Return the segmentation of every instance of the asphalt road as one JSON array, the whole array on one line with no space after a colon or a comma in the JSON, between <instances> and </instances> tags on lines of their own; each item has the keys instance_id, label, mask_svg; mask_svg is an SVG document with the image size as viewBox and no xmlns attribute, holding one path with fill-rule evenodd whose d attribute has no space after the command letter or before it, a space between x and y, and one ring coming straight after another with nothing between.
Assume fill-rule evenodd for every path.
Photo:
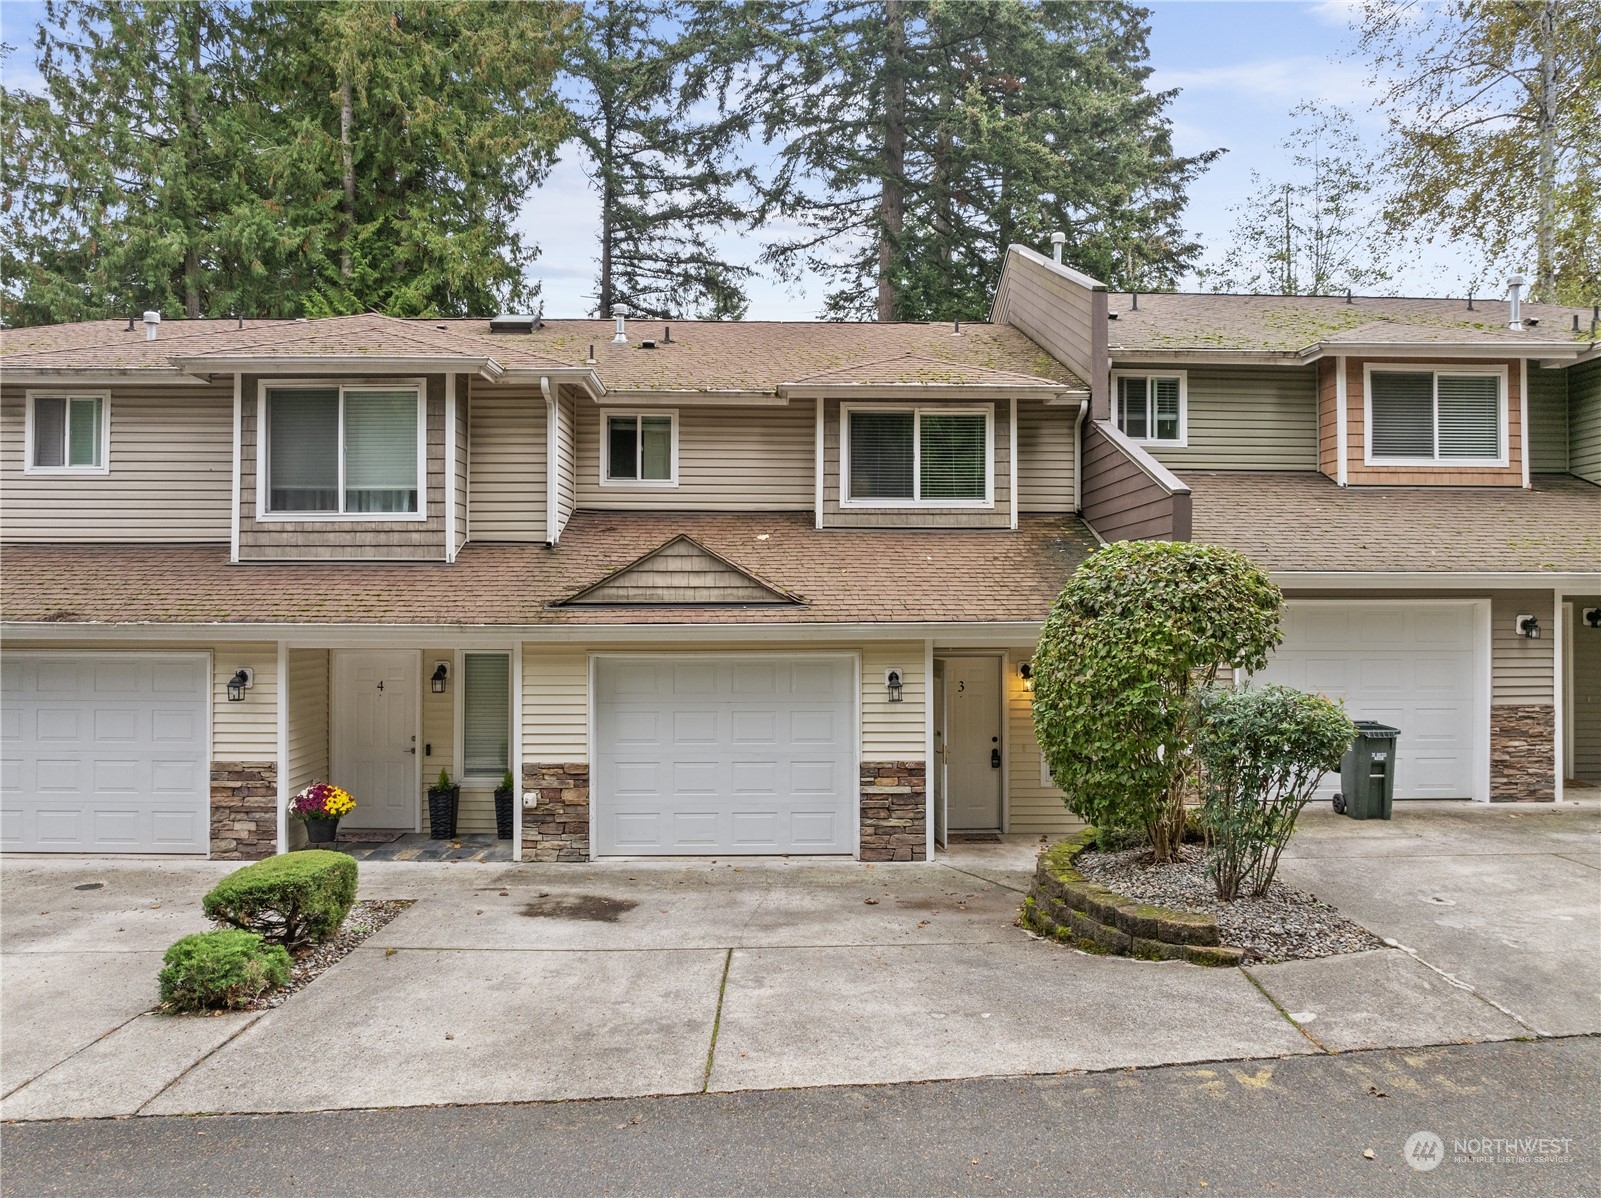
<instances>
[{"instance_id":1,"label":"asphalt road","mask_svg":"<svg viewBox=\"0 0 1601 1198\"><path fill-rule=\"evenodd\" d=\"M55 1195L580 1195L1287 1194L1590 1195L1601 1191L1601 1038L1573 1038L1169 1067L1112 1073L545 1104L382 1110L244 1117L161 1117L7 1125L0 1132L0 1183L8 1197ZM1415 1132L1434 1132L1443 1142L1437 1166L1424 1172L1408 1164L1403 1148ZM1494 1137L1547 1139L1512 1147L1482 1142Z\"/></svg>"}]
</instances>

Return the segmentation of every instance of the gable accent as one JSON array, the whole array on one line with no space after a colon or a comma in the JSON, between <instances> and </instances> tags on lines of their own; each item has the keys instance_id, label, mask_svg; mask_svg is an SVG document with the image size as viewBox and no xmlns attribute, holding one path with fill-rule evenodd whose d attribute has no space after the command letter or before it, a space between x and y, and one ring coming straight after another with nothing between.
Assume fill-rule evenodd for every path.
<instances>
[{"instance_id":1,"label":"gable accent","mask_svg":"<svg viewBox=\"0 0 1601 1198\"><path fill-rule=\"evenodd\" d=\"M559 602L558 606L714 606L803 605L804 599L766 583L682 533L667 542L587 588Z\"/></svg>"}]
</instances>

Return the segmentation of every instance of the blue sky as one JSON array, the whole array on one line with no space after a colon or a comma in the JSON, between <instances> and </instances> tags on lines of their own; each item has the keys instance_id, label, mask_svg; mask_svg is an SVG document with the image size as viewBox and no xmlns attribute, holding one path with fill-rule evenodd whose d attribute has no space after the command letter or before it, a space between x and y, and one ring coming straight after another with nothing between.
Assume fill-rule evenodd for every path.
<instances>
[{"instance_id":1,"label":"blue sky","mask_svg":"<svg viewBox=\"0 0 1601 1198\"><path fill-rule=\"evenodd\" d=\"M1222 147L1228 151L1192 188L1185 222L1204 244L1221 252L1234 220L1227 209L1248 194L1252 169L1270 177L1279 171L1280 143L1293 127L1289 111L1304 100L1325 100L1348 108L1366 138L1375 145L1383 130L1383 119L1369 109L1371 94L1364 65L1353 57L1348 0L1225 2L1213 0L1156 0L1150 3L1152 87L1182 89L1170 109L1177 148L1181 154ZM597 211L594 196L570 146L543 186L530 196L519 223L542 250L533 272L542 280L545 313L556 316L578 315L590 310ZM822 288L803 280L799 289L760 277L752 282L750 319L805 319L814 315L822 300ZM25 86L34 78L29 43L43 5L8 0L0 6L0 37L22 48L6 63L7 83ZM1462 288L1460 268L1443 249L1414 257L1394 285L1405 293L1424 294ZM751 261L760 250L757 238L730 239L735 253Z\"/></svg>"}]
</instances>

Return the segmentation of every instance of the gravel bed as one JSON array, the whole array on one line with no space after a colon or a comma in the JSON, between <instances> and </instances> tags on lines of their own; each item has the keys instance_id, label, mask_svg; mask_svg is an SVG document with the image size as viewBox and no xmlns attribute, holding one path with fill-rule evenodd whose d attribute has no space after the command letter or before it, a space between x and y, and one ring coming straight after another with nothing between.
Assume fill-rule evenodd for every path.
<instances>
[{"instance_id":1,"label":"gravel bed","mask_svg":"<svg viewBox=\"0 0 1601 1198\"><path fill-rule=\"evenodd\" d=\"M1275 881L1262 898L1243 897L1231 903L1217 900L1211 880L1206 876L1202 850L1187 845L1183 861L1165 866L1140 862L1150 851L1144 847L1111 853L1088 851L1080 853L1073 864L1085 877L1120 894L1154 905L1205 913L1216 918L1223 944L1245 949L1247 958L1272 962L1325 957L1382 948L1385 942L1312 895Z\"/></svg>"},{"instance_id":2,"label":"gravel bed","mask_svg":"<svg viewBox=\"0 0 1601 1198\"><path fill-rule=\"evenodd\" d=\"M286 986L258 997L240 1009L261 1010L279 1007L293 994L308 985L323 972L335 964L415 902L411 899L357 901L336 934L326 942L309 945L294 953L290 979Z\"/></svg>"}]
</instances>

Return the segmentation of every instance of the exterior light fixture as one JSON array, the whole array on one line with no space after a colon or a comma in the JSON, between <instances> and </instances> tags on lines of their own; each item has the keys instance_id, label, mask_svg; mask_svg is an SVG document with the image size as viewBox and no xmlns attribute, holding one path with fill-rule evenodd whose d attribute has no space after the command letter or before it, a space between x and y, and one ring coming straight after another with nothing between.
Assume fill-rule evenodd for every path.
<instances>
[{"instance_id":1,"label":"exterior light fixture","mask_svg":"<svg viewBox=\"0 0 1601 1198\"><path fill-rule=\"evenodd\" d=\"M448 673L447 664L442 661L437 663L430 679L431 691L436 694L445 692Z\"/></svg>"},{"instance_id":2,"label":"exterior light fixture","mask_svg":"<svg viewBox=\"0 0 1601 1198\"><path fill-rule=\"evenodd\" d=\"M888 701L894 703L902 702L903 673L902 669L890 667L885 670L885 681L888 692Z\"/></svg>"},{"instance_id":3,"label":"exterior light fixture","mask_svg":"<svg viewBox=\"0 0 1601 1198\"><path fill-rule=\"evenodd\" d=\"M1028 693L1032 694L1034 690L1033 674L1031 661L1023 661L1018 664L1018 671L1024 690Z\"/></svg>"},{"instance_id":4,"label":"exterior light fixture","mask_svg":"<svg viewBox=\"0 0 1601 1198\"><path fill-rule=\"evenodd\" d=\"M232 675L227 684L227 697L229 702L242 702L245 698L245 691L253 687L253 670L249 668L240 668Z\"/></svg>"},{"instance_id":5,"label":"exterior light fixture","mask_svg":"<svg viewBox=\"0 0 1601 1198\"><path fill-rule=\"evenodd\" d=\"M1541 634L1540 626L1537 617L1530 615L1519 615L1516 619L1516 629L1519 635L1532 639L1538 639Z\"/></svg>"}]
</instances>

